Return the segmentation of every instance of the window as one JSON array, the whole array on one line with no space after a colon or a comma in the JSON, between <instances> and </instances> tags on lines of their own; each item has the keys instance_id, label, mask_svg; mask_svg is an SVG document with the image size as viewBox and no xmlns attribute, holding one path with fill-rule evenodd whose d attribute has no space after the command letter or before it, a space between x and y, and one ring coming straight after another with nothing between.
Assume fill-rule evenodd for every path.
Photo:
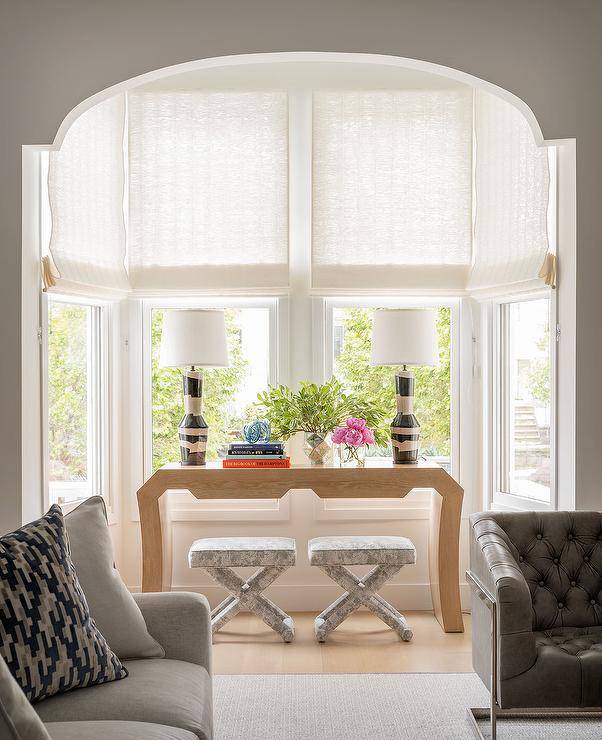
<instances>
[{"instance_id":1,"label":"window","mask_svg":"<svg viewBox=\"0 0 602 740\"><path fill-rule=\"evenodd\" d=\"M46 397L47 401L47 477L50 503L66 504L95 494L106 495L106 462L107 449L106 432L107 420L106 335L105 308L52 296L48 300L47 363Z\"/></svg>"},{"instance_id":2,"label":"window","mask_svg":"<svg viewBox=\"0 0 602 740\"><path fill-rule=\"evenodd\" d=\"M129 204L128 227L128 273L132 287L153 290L173 289L194 291L200 288L284 286L288 284L288 99L285 91L197 90L161 92L133 92L128 95L129 126L128 149Z\"/></svg>"},{"instance_id":3,"label":"window","mask_svg":"<svg viewBox=\"0 0 602 740\"><path fill-rule=\"evenodd\" d=\"M128 355L113 350L116 367L126 366L133 423L144 417L142 442L135 434L127 454L136 478L180 457L177 427L183 412L180 370L158 367L158 352L165 309L198 306L226 308L232 367L205 372L204 414L210 428L208 460L217 460L253 415L256 395L270 383L339 378L345 387L380 404L387 428L395 408L392 368L369 366L370 323L374 307L437 306L439 311L440 364L416 369L415 411L422 426L422 455L441 462L459 477L460 385L467 403L462 426L464 480L475 465L472 438L471 377L479 378L471 349L478 338L464 298L470 290L493 306L491 296L541 289L537 271L549 244L554 182L547 155L535 145L530 127L514 109L457 83L425 89L335 89L320 80L291 90L279 79L272 89L138 89L89 113L50 159L53 243L48 255L62 274L54 290L88 296L128 297ZM86 299L49 299L48 374L48 475L54 500L69 500L105 490L106 420L106 306ZM541 441L550 436L552 403L544 404L545 353L534 338L531 354L523 352L525 319L513 314L527 309L515 299L498 305L501 337L494 365L503 382L495 425L496 439L487 446L488 492L543 502L551 500L543 468L524 452L521 403L531 403ZM80 146L95 163L101 151L110 156L110 169L92 167L91 192L100 192L94 223L111 225L111 262L88 273L78 267L98 260L80 190L72 194L73 178L82 178ZM501 244L519 254L521 264L499 280ZM527 233L532 250L524 266L516 235ZM478 254L492 256L477 276ZM47 173L41 168L41 196L45 202ZM111 270L120 272L120 282L102 280ZM309 308L319 303L325 308L318 318ZM291 312L279 315L279 307L290 301ZM376 455L391 455L390 447L372 451ZM289 344L293 361L287 375Z\"/></svg>"},{"instance_id":4,"label":"window","mask_svg":"<svg viewBox=\"0 0 602 740\"><path fill-rule=\"evenodd\" d=\"M316 91L313 96L313 196L312 200L313 260L313 287L322 288L411 287L441 280L448 288L465 284L471 259L471 202L472 92L467 88L452 90Z\"/></svg>"},{"instance_id":5,"label":"window","mask_svg":"<svg viewBox=\"0 0 602 740\"><path fill-rule=\"evenodd\" d=\"M383 426L388 428L395 412L395 393L392 367L374 367L370 365L370 347L373 312L375 308L400 307L400 299L376 300L355 302L351 299L330 299L329 304L328 319L326 368L332 367L332 372L348 390L370 399L381 408L384 416ZM451 470L453 454L452 447L452 421L454 401L452 386L453 364L452 337L457 319L454 306L442 305L438 307L438 329L440 360L437 367L419 367L414 369L416 378L415 412L421 424L421 456L436 460ZM371 455L379 457L391 457L392 451L390 445L374 449Z\"/></svg>"},{"instance_id":6,"label":"window","mask_svg":"<svg viewBox=\"0 0 602 740\"><path fill-rule=\"evenodd\" d=\"M256 417L253 406L259 392L265 389L273 379L273 364L269 359L275 355L269 351L274 341L272 335L272 306L231 306L225 310L231 367L204 369L203 415L209 427L207 460L216 460L225 454L229 441L241 438L242 428L246 422ZM181 370L159 367L159 355L164 305L149 308L151 353L150 382L151 416L151 434L149 457L153 471L167 463L179 461L180 454L177 428L183 414Z\"/></svg>"},{"instance_id":7,"label":"window","mask_svg":"<svg viewBox=\"0 0 602 740\"><path fill-rule=\"evenodd\" d=\"M534 299L505 302L497 306L498 315L499 377L496 386L498 390L498 438L497 503L504 503L504 497L508 495L545 505L551 505L554 479L552 463L554 394L553 389L551 326L552 300L548 297L539 297ZM514 499L512 505L520 505Z\"/></svg>"}]
</instances>

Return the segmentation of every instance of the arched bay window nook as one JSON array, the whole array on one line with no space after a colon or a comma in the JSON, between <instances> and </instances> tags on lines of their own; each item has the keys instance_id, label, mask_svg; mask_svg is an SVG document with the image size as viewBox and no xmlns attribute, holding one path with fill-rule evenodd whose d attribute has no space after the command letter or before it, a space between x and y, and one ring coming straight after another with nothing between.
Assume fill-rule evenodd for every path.
<instances>
[{"instance_id":1,"label":"arched bay window nook","mask_svg":"<svg viewBox=\"0 0 602 740\"><path fill-rule=\"evenodd\" d=\"M467 490L467 511L492 506L551 508L556 507L556 261L564 258L557 236L558 192L562 192L556 146L545 146L531 110L510 94L460 72L410 60L352 54L268 54L210 60L151 73L98 95L68 115L50 152L40 154L40 244L44 285L43 309L45 474L49 499L67 502L95 493L102 493L127 520L135 511L132 494L155 467L176 459L180 398L177 371L158 367L157 354L164 309L196 306L225 308L233 367L208 371L205 403L213 435L207 453L217 459L252 411L256 394L270 384L339 378L346 388L394 403L388 369L368 366L371 311L377 307L432 306L438 308L439 366L421 370L418 404L423 425L422 453L443 463ZM254 522L286 517L271 501L252 510L175 500L176 521ZM378 518L375 502L361 507L324 503L319 517L358 521ZM401 503L385 517L409 517ZM412 511L426 504L418 493Z\"/></svg>"}]
</instances>

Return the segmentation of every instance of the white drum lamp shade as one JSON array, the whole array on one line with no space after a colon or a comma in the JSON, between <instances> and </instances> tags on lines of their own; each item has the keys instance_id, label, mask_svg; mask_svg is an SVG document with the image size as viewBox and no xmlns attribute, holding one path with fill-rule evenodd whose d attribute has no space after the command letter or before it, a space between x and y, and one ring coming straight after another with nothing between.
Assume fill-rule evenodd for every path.
<instances>
[{"instance_id":1,"label":"white drum lamp shade","mask_svg":"<svg viewBox=\"0 0 602 740\"><path fill-rule=\"evenodd\" d=\"M188 366L209 367L229 367L224 311L215 310L198 310L167 310L164 315L160 354L160 365L164 367L184 367Z\"/></svg>"},{"instance_id":2,"label":"white drum lamp shade","mask_svg":"<svg viewBox=\"0 0 602 740\"><path fill-rule=\"evenodd\" d=\"M438 362L438 347L436 327L436 312L431 309L393 309L389 310L375 310L373 318L371 361L372 366L390 365L435 366Z\"/></svg>"}]
</instances>

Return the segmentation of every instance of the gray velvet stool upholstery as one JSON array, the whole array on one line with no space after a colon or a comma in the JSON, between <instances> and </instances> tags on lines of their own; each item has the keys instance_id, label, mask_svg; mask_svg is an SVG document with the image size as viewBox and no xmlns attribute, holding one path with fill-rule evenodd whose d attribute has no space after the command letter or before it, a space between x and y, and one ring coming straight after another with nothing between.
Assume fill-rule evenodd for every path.
<instances>
[{"instance_id":1,"label":"gray velvet stool upholstery","mask_svg":"<svg viewBox=\"0 0 602 740\"><path fill-rule=\"evenodd\" d=\"M563 707L602 707L602 514L598 512L531 512L509 513L487 512L471 516L471 570L492 595L497 606L499 666L497 674L499 703L502 708ZM473 661L475 669L488 687L491 683L490 672L491 631L489 611L475 594L472 605Z\"/></svg>"},{"instance_id":2,"label":"gray velvet stool upholstery","mask_svg":"<svg viewBox=\"0 0 602 740\"><path fill-rule=\"evenodd\" d=\"M292 618L261 593L270 585L286 570L296 562L296 547L294 539L269 537L233 537L229 538L208 538L195 541L189 551L189 567L203 567L215 581L228 590L231 594L214 609L210 615L213 635L242 610L252 611L280 635L285 642L291 642L294 636L294 624ZM235 573L233 567L260 567L251 578L245 580Z\"/></svg>"},{"instance_id":3,"label":"gray velvet stool upholstery","mask_svg":"<svg viewBox=\"0 0 602 740\"><path fill-rule=\"evenodd\" d=\"M328 633L340 625L348 616L359 608L365 606L399 634L402 640L409 641L413 634L404 616L380 596L376 592L405 565L415 563L416 554L414 544L408 538L385 536L343 536L339 537L320 537L308 541L308 556L311 564L319 567L345 590L344 594L323 611L315 620L315 633L318 640L324 642ZM369 573L361 579L349 570L345 565L374 565Z\"/></svg>"}]
</instances>

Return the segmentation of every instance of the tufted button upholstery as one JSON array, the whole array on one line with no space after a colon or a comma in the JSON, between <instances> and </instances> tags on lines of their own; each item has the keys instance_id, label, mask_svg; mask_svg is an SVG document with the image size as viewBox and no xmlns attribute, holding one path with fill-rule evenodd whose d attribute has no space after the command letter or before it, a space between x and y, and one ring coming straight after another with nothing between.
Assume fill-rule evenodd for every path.
<instances>
[{"instance_id":1,"label":"tufted button upholstery","mask_svg":"<svg viewBox=\"0 0 602 740\"><path fill-rule=\"evenodd\" d=\"M537 631L568 627L590 627L602 625L601 593L602 589L602 513L582 512L530 512L512 513L490 512L486 515L498 524L507 537L507 544L528 585L531 596L533 612L533 629Z\"/></svg>"},{"instance_id":2,"label":"tufted button upholstery","mask_svg":"<svg viewBox=\"0 0 602 740\"><path fill-rule=\"evenodd\" d=\"M499 685L501 706L505 708L532 707L596 707L602 704L602 512L485 512L471 516L471 568L495 595L498 607ZM478 598L473 595L473 665L486 684L490 682L490 659L489 649L490 614Z\"/></svg>"},{"instance_id":3,"label":"tufted button upholstery","mask_svg":"<svg viewBox=\"0 0 602 740\"><path fill-rule=\"evenodd\" d=\"M588 657L602 661L602 628L563 628L534 633L538 650L544 647L551 647L575 657L584 658ZM586 656L591 651L594 655Z\"/></svg>"}]
</instances>

